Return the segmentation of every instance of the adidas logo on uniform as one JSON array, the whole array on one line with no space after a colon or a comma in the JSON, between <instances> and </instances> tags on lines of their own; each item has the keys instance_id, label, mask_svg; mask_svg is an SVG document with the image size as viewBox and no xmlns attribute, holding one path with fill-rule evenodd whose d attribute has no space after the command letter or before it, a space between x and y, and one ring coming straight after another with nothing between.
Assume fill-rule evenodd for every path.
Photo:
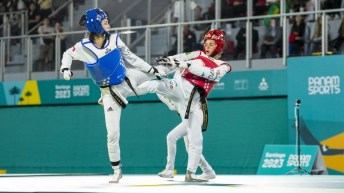
<instances>
[{"instance_id":1,"label":"adidas logo on uniform","mask_svg":"<svg viewBox=\"0 0 344 193\"><path fill-rule=\"evenodd\" d=\"M107 112L113 111L112 107L109 107L107 110Z\"/></svg>"}]
</instances>

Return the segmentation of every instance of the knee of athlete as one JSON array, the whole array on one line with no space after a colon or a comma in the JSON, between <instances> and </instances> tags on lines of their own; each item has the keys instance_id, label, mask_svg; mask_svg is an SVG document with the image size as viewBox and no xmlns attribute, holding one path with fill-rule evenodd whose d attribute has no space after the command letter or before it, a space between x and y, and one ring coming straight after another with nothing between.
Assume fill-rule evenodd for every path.
<instances>
[{"instance_id":1,"label":"knee of athlete","mask_svg":"<svg viewBox=\"0 0 344 193\"><path fill-rule=\"evenodd\" d=\"M153 81L146 81L139 85L138 85L137 89L138 88L139 93L155 93L157 89L159 84L156 80L151 80Z\"/></svg>"},{"instance_id":2,"label":"knee of athlete","mask_svg":"<svg viewBox=\"0 0 344 193\"><path fill-rule=\"evenodd\" d=\"M172 142L175 143L179 138L179 137L174 135L170 133L169 133L166 138L168 142Z\"/></svg>"},{"instance_id":3,"label":"knee of athlete","mask_svg":"<svg viewBox=\"0 0 344 193\"><path fill-rule=\"evenodd\" d=\"M203 139L198 139L200 140L189 141L189 149L193 149L202 150L203 144Z\"/></svg>"},{"instance_id":4,"label":"knee of athlete","mask_svg":"<svg viewBox=\"0 0 344 193\"><path fill-rule=\"evenodd\" d=\"M119 135L108 135L107 138L107 143L110 144L114 144L118 142L119 142Z\"/></svg>"}]
</instances>

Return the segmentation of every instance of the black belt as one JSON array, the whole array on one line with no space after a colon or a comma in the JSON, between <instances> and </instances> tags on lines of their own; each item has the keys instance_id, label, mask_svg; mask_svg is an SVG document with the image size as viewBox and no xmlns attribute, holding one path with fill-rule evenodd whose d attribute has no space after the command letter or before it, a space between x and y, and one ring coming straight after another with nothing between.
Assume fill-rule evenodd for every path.
<instances>
[{"instance_id":1,"label":"black belt","mask_svg":"<svg viewBox=\"0 0 344 193\"><path fill-rule=\"evenodd\" d=\"M110 92L112 96L115 100L122 108L123 109L125 109L126 105L124 101L111 89L111 85L108 86Z\"/></svg>"},{"instance_id":2,"label":"black belt","mask_svg":"<svg viewBox=\"0 0 344 193\"><path fill-rule=\"evenodd\" d=\"M125 77L125 80L128 85L132 90L137 97L139 97L135 91L135 90L132 85L129 79L130 78Z\"/></svg>"},{"instance_id":3,"label":"black belt","mask_svg":"<svg viewBox=\"0 0 344 193\"><path fill-rule=\"evenodd\" d=\"M192 101L194 96L197 90L199 92L200 96L201 109L203 113L203 119L202 128L202 132L206 131L207 130L208 120L208 114L207 101L203 88L199 87L200 86L195 86L192 91L189 98L187 107L186 112L184 118L187 119L189 118L190 110Z\"/></svg>"},{"instance_id":4,"label":"black belt","mask_svg":"<svg viewBox=\"0 0 344 193\"><path fill-rule=\"evenodd\" d=\"M127 108L126 107L126 105L124 101L111 89L111 85L107 85L109 86L99 86L102 88L108 87L110 92L110 93L114 99L122 108L123 109ZM135 94L137 96L138 96L133 87L129 79L130 78L125 77L125 81Z\"/></svg>"}]
</instances>

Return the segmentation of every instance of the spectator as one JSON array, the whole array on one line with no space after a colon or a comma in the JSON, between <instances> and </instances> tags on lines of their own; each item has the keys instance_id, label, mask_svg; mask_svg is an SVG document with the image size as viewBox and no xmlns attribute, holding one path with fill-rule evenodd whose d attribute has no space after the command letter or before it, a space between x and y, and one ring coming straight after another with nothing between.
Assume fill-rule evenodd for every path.
<instances>
[{"instance_id":1,"label":"spectator","mask_svg":"<svg viewBox=\"0 0 344 193\"><path fill-rule=\"evenodd\" d=\"M11 30L11 36L16 36L21 35L21 18L20 14L16 13L12 13L18 10L17 9L16 2L13 0L9 0L8 2L7 0L6 8L8 9L5 11L10 13L3 15L5 16L4 19L10 24ZM14 45L18 43L18 39L12 39L11 42L12 45Z\"/></svg>"},{"instance_id":2,"label":"spectator","mask_svg":"<svg viewBox=\"0 0 344 193\"><path fill-rule=\"evenodd\" d=\"M33 30L34 27L37 26L41 19L41 17L39 11L37 7L37 4L32 1L31 1L29 5L28 16L28 29L30 33L28 34L33 35L31 34L36 34L36 30Z\"/></svg>"},{"instance_id":3,"label":"spectator","mask_svg":"<svg viewBox=\"0 0 344 193\"><path fill-rule=\"evenodd\" d=\"M197 43L197 39L195 33L191 30L189 25L184 25L183 30L183 52L189 52L194 51L198 49ZM174 44L172 50L171 49L168 53L168 55L175 55L177 52L177 39Z\"/></svg>"},{"instance_id":4,"label":"spectator","mask_svg":"<svg viewBox=\"0 0 344 193\"><path fill-rule=\"evenodd\" d=\"M0 13L2 13L6 12L5 2L4 4L4 2L0 2ZM4 21L3 22L3 17L0 17L0 27L2 25ZM0 37L4 36L3 35L2 32L3 34L3 30L0 30L0 35L1 33Z\"/></svg>"},{"instance_id":5,"label":"spectator","mask_svg":"<svg viewBox=\"0 0 344 193\"><path fill-rule=\"evenodd\" d=\"M246 12L247 8L246 1L240 0L222 0L221 3L222 10L221 11L221 18L229 18L242 17L246 16Z\"/></svg>"},{"instance_id":6,"label":"spectator","mask_svg":"<svg viewBox=\"0 0 344 193\"><path fill-rule=\"evenodd\" d=\"M334 52L337 53L341 50L341 47L344 40L344 17L341 22L341 24L338 30L338 35L336 39L335 37L335 39L331 41L331 46Z\"/></svg>"},{"instance_id":7,"label":"spectator","mask_svg":"<svg viewBox=\"0 0 344 193\"><path fill-rule=\"evenodd\" d=\"M54 15L54 21L61 23L68 14L68 7L68 6L61 9L55 14ZM55 11L56 11L67 1L63 0L53 0L52 3L52 10Z\"/></svg>"},{"instance_id":8,"label":"spectator","mask_svg":"<svg viewBox=\"0 0 344 193\"><path fill-rule=\"evenodd\" d=\"M185 0L175 0L174 3L173 7L173 11L172 22L174 23L179 22L183 22L181 21L180 20L181 15L180 10L182 5L184 5L184 9L186 7L190 7L189 8L194 11L194 20L196 21L201 19L201 16L202 8L192 0L188 1L191 3L189 5L185 5ZM172 33L175 34L175 25L172 29ZM184 10L184 16L186 16L185 13L189 10ZM189 17L188 19L190 19ZM184 18L185 20L185 17Z\"/></svg>"},{"instance_id":9,"label":"spectator","mask_svg":"<svg viewBox=\"0 0 344 193\"><path fill-rule=\"evenodd\" d=\"M271 18L270 21L270 26L267 28L266 29L264 37L262 46L261 47L261 58L266 58L266 55L268 51L270 52L272 57L274 58L278 56L277 55L278 49L282 49L282 28L278 25L276 20L275 18Z\"/></svg>"},{"instance_id":10,"label":"spectator","mask_svg":"<svg viewBox=\"0 0 344 193\"><path fill-rule=\"evenodd\" d=\"M205 12L202 16L202 20L211 20L215 19L215 4L214 0L213 1L209 6L207 10L207 12Z\"/></svg>"},{"instance_id":11,"label":"spectator","mask_svg":"<svg viewBox=\"0 0 344 193\"><path fill-rule=\"evenodd\" d=\"M233 14L234 12L234 17L242 17L246 16L247 7L246 2L247 1L242 0L229 0L230 4L231 7L232 5Z\"/></svg>"},{"instance_id":12,"label":"spectator","mask_svg":"<svg viewBox=\"0 0 344 193\"><path fill-rule=\"evenodd\" d=\"M302 49L304 46L304 37L306 24L305 24L301 15L296 15L294 19L292 27L290 32L289 39L289 55L301 55L302 51Z\"/></svg>"},{"instance_id":13,"label":"spectator","mask_svg":"<svg viewBox=\"0 0 344 193\"><path fill-rule=\"evenodd\" d=\"M266 0L254 0L254 14L255 16L262 15L266 15L267 11L268 11L268 7L266 3Z\"/></svg>"},{"instance_id":14,"label":"spectator","mask_svg":"<svg viewBox=\"0 0 344 193\"><path fill-rule=\"evenodd\" d=\"M53 70L54 45L55 37L55 36L41 36L40 41L40 53L38 69L36 70L40 71ZM38 33L41 35L50 34L55 32L53 27L51 27L49 18L44 18L43 23L38 29Z\"/></svg>"},{"instance_id":15,"label":"spectator","mask_svg":"<svg viewBox=\"0 0 344 193\"><path fill-rule=\"evenodd\" d=\"M215 18L215 4L214 0L212 0L212 3L211 1L209 5L206 9L206 12L203 13L201 19L202 20L214 20ZM203 31L210 25L208 24L199 24L194 26L195 28L195 29ZM200 38L203 39L203 37ZM203 46L203 44L200 45Z\"/></svg>"},{"instance_id":16,"label":"spectator","mask_svg":"<svg viewBox=\"0 0 344 193\"><path fill-rule=\"evenodd\" d=\"M291 7L290 12L303 12L305 8L304 0L293 0L291 4Z\"/></svg>"},{"instance_id":17,"label":"spectator","mask_svg":"<svg viewBox=\"0 0 344 193\"><path fill-rule=\"evenodd\" d=\"M307 12L312 11L316 10L315 9L315 3L314 1L316 0L308 0L305 5L305 8ZM307 22L311 22L315 21L315 14L308 14L306 19L304 20Z\"/></svg>"},{"instance_id":18,"label":"spectator","mask_svg":"<svg viewBox=\"0 0 344 193\"><path fill-rule=\"evenodd\" d=\"M343 3L339 0L327 0L323 1L323 2L322 6L324 10L336 9L340 9L341 7L341 3ZM331 12L333 13L328 13L328 14L331 18L335 18L336 14L337 15L339 16L341 14L338 12Z\"/></svg>"},{"instance_id":19,"label":"spectator","mask_svg":"<svg viewBox=\"0 0 344 193\"><path fill-rule=\"evenodd\" d=\"M17 0L17 9L18 11L25 10L26 10L26 5L24 1L22 0Z\"/></svg>"},{"instance_id":20,"label":"spectator","mask_svg":"<svg viewBox=\"0 0 344 193\"><path fill-rule=\"evenodd\" d=\"M235 45L234 47L234 42L231 37L229 31L227 30L228 31L223 31L225 39L224 42L224 48L221 58L222 56L222 59L226 60L230 60L232 55L233 55L234 49Z\"/></svg>"},{"instance_id":21,"label":"spectator","mask_svg":"<svg viewBox=\"0 0 344 193\"><path fill-rule=\"evenodd\" d=\"M311 30L310 26L309 24L305 22L305 26L304 39L304 55L308 55L310 51L309 52L310 46Z\"/></svg>"},{"instance_id":22,"label":"spectator","mask_svg":"<svg viewBox=\"0 0 344 193\"><path fill-rule=\"evenodd\" d=\"M61 44L60 45L60 53L62 54L66 49L66 40L67 36L64 34L59 34L58 36L60 40ZM59 22L55 22L55 32L58 33L63 33L64 31L61 23Z\"/></svg>"},{"instance_id":23,"label":"spectator","mask_svg":"<svg viewBox=\"0 0 344 193\"><path fill-rule=\"evenodd\" d=\"M278 0L267 0L267 3L269 6L267 15L274 15L279 14L281 13L280 8L280 1ZM290 9L290 5L289 0L285 0L285 7L286 13L288 13ZM265 18L263 22L265 27L269 27L270 23L270 19L272 18Z\"/></svg>"},{"instance_id":24,"label":"spectator","mask_svg":"<svg viewBox=\"0 0 344 193\"><path fill-rule=\"evenodd\" d=\"M38 0L38 4L40 9L41 17L44 18L49 17L49 16L52 12L52 0Z\"/></svg>"},{"instance_id":25,"label":"spectator","mask_svg":"<svg viewBox=\"0 0 344 193\"><path fill-rule=\"evenodd\" d=\"M204 37L207 32L211 30L211 25L207 25L209 26L206 26L204 31L200 34L199 35L198 41L196 43L197 49L195 50L203 50L204 41Z\"/></svg>"},{"instance_id":26,"label":"spectator","mask_svg":"<svg viewBox=\"0 0 344 193\"><path fill-rule=\"evenodd\" d=\"M319 16L316 21L316 22L313 27L312 34L310 40L310 44L309 53L306 54L309 55L313 54L313 52L319 52L321 51L322 37L322 16ZM329 25L327 28L328 32L330 28L330 26ZM329 40L329 37L328 38Z\"/></svg>"},{"instance_id":27,"label":"spectator","mask_svg":"<svg viewBox=\"0 0 344 193\"><path fill-rule=\"evenodd\" d=\"M15 3L16 5L15 0L9 0L5 1L6 12L11 12L16 11L17 5L16 7Z\"/></svg>"},{"instance_id":28,"label":"spectator","mask_svg":"<svg viewBox=\"0 0 344 193\"><path fill-rule=\"evenodd\" d=\"M241 26L239 27L241 27L236 36L237 43L235 49L234 48L233 58L234 60L238 59L239 54L246 51L246 26L244 22L241 22L240 24ZM251 36L252 40L252 51L253 53L256 48L257 50L257 44L259 40L259 37L258 32L256 29L252 28L252 32Z\"/></svg>"}]
</instances>

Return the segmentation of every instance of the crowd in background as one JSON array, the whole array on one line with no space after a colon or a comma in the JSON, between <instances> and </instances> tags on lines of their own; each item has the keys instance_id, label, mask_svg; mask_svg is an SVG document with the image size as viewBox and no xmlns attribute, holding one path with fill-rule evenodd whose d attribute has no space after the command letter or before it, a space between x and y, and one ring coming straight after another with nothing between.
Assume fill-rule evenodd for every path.
<instances>
[{"instance_id":1,"label":"crowd in background","mask_svg":"<svg viewBox=\"0 0 344 193\"><path fill-rule=\"evenodd\" d=\"M28 25L27 34L43 34L63 32L62 24L67 14L67 7L55 12L66 1L62 0L2 0L0 3L0 13L12 12L16 11L25 10L28 12ZM289 18L290 31L288 31L288 50L289 56L296 56L313 55L321 50L322 28L322 24L321 15L312 14L304 15L300 14ZM280 20L278 16L274 18L269 18L253 20L252 39L252 53L257 55L260 58L275 58L280 57L283 51L282 40L283 29L280 26ZM246 54L246 23L241 21L235 21L222 24L221 28L225 31L226 37L225 49L223 55L224 59L244 59ZM187 52L195 50L202 49L202 39L203 35L211 26L207 24L201 24L199 25L185 25L183 29L183 51ZM50 70L53 68L53 54L55 51L54 40L55 36L47 36L39 40L40 48L40 55L38 63L35 67L37 71ZM190 0L190 5L186 6L192 10L192 21L210 20L215 19L215 0ZM235 18L247 16L247 0L221 0L221 18ZM281 12L280 0L253 0L252 16L269 15L275 15ZM285 9L286 13L301 13L307 11L315 11L315 4L319 1L311 0L285 0ZM328 36L328 43L329 51L336 53L342 53L342 44L344 40L344 19L341 24L337 26L327 26L327 30L338 28L338 35L333 37ZM339 9L344 7L344 0L320 0L320 10ZM181 0L173 0L171 22L178 22L180 17L179 8ZM19 19L13 16L11 26L11 36L19 35L21 25L17 20ZM177 53L176 29L172 28L172 33L174 40L170 48L171 49L165 52L169 55ZM336 12L327 14L329 20L340 20L343 16L344 12ZM75 4L81 3L85 0L76 0ZM0 27L3 23L3 17L0 17ZM63 50L66 44L62 43ZM61 37L62 41L67 37ZM233 35L233 31L238 32ZM0 30L0 38L2 31Z\"/></svg>"},{"instance_id":2,"label":"crowd in background","mask_svg":"<svg viewBox=\"0 0 344 193\"><path fill-rule=\"evenodd\" d=\"M312 14L302 15L301 12L314 11L317 1L313 0L285 0L285 13L301 13L289 18L289 24L291 27L288 37L289 46L288 48L289 56L317 55L321 51L322 25L321 15ZM266 58L267 56L271 58L276 58L281 56L283 51L282 40L283 29L280 26L280 19L276 17L274 18L268 18L252 21L253 26L252 37L252 54L259 53L259 58ZM224 52L225 58L230 59L241 59L245 58L246 44L246 27L245 23L238 21L233 21L222 25L222 29L226 30L229 26L230 30L237 31L237 34L226 35L226 48ZM247 1L243 0L221 0L221 18L235 18L247 16ZM252 16L268 15L276 15L281 13L281 9L280 0L253 0ZM328 23L328 45L330 53L341 53L341 47L344 40L344 19L339 26L331 26ZM190 8L194 9L194 20L210 20L215 19L215 1L208 3L208 7L201 6L207 0L192 0ZM340 0L320 0L320 10L340 9L344 7L344 1ZM203 40L200 39L191 43L188 38L184 37L184 46L186 48L198 49L197 45ZM343 18L344 12L334 12L326 14L329 20L339 19ZM208 26L203 26L195 25L188 29L188 34L194 33L193 30L197 31L202 30L206 31ZM338 36L331 37L329 32L332 27L338 28ZM256 28L263 27L265 30L256 30ZM232 30L236 28L240 28L237 30ZM257 44L261 41L261 45Z\"/></svg>"},{"instance_id":3,"label":"crowd in background","mask_svg":"<svg viewBox=\"0 0 344 193\"><path fill-rule=\"evenodd\" d=\"M60 9L59 11L54 14L53 13L66 1L62 0L2 0L0 3L1 13L10 12L23 11L27 11L27 18L28 24L26 34L29 35L33 35L37 34L41 35L53 33L61 33L64 31L62 25L65 18L67 12L67 8ZM35 63L33 71L48 71L54 69L54 64L55 44L55 36L41 36L38 41L33 38L34 43L38 43L40 47L40 51L39 58ZM21 31L20 14L10 14L5 16L10 21L11 35L14 36L20 35ZM60 36L61 42L61 51L66 48L65 42L66 36ZM20 40L14 40L10 43L13 45L20 43ZM4 22L2 16L0 26Z\"/></svg>"}]
</instances>

